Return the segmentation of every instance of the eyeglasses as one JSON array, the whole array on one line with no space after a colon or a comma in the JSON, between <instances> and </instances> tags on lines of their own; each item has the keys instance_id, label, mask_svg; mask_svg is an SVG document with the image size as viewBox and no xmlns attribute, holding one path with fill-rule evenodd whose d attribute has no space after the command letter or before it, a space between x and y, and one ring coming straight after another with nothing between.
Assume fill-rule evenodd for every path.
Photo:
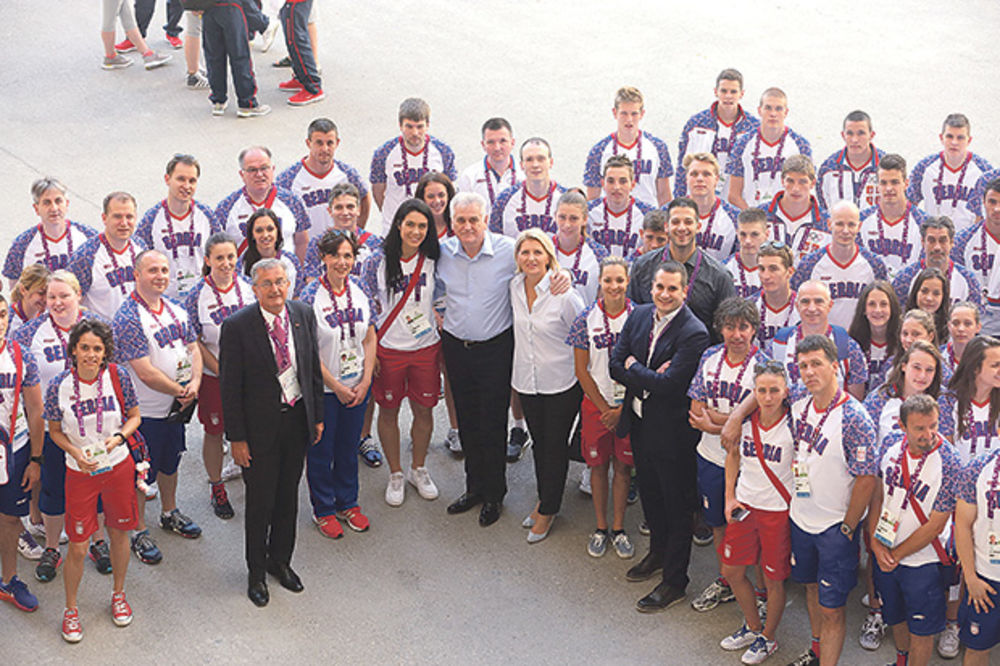
<instances>
[{"instance_id":1,"label":"eyeglasses","mask_svg":"<svg viewBox=\"0 0 1000 666\"><path fill-rule=\"evenodd\" d=\"M264 289L269 289L272 287L276 287L281 288L289 284L289 281L285 278L279 278L275 280L263 280L256 285Z\"/></svg>"}]
</instances>

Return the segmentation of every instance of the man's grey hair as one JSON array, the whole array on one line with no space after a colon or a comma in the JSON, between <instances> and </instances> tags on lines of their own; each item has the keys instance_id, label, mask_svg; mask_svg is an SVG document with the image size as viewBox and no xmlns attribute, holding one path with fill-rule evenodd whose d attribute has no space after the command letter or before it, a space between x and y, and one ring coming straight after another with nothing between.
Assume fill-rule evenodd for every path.
<instances>
[{"instance_id":1,"label":"man's grey hair","mask_svg":"<svg viewBox=\"0 0 1000 666\"><path fill-rule=\"evenodd\" d=\"M249 153L256 151L261 151L266 155L270 162L273 158L271 151L267 147L259 145L254 145L243 149L238 156L239 165L241 170L244 168L244 160Z\"/></svg>"},{"instance_id":2,"label":"man's grey hair","mask_svg":"<svg viewBox=\"0 0 1000 666\"><path fill-rule=\"evenodd\" d=\"M46 176L33 182L31 189L33 203L37 204L45 193L50 189L57 189L64 197L67 196L67 189L65 185L55 177Z\"/></svg>"},{"instance_id":3,"label":"man's grey hair","mask_svg":"<svg viewBox=\"0 0 1000 666\"><path fill-rule=\"evenodd\" d=\"M450 212L453 219L456 213L457 208L473 205L477 206L485 220L487 216L487 203L485 198L477 192L459 192L453 198L450 204Z\"/></svg>"},{"instance_id":4,"label":"man's grey hair","mask_svg":"<svg viewBox=\"0 0 1000 666\"><path fill-rule=\"evenodd\" d=\"M251 270L251 276L253 284L257 284L257 277L260 272L276 268L280 268L287 279L287 270L283 261L277 258L262 258L255 263Z\"/></svg>"}]
</instances>

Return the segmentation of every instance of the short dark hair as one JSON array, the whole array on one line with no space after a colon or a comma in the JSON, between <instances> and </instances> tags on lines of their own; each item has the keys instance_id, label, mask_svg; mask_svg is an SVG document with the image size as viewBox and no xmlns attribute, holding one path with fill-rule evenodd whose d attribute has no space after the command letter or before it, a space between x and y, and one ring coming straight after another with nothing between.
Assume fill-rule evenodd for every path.
<instances>
[{"instance_id":1,"label":"short dark hair","mask_svg":"<svg viewBox=\"0 0 1000 666\"><path fill-rule=\"evenodd\" d=\"M950 239L954 240L955 234L955 227L953 222L948 216L929 216L920 225L921 240L925 238L927 229L943 229L947 230Z\"/></svg>"},{"instance_id":2,"label":"short dark hair","mask_svg":"<svg viewBox=\"0 0 1000 666\"><path fill-rule=\"evenodd\" d=\"M351 183L347 181L344 181L333 186L330 191L328 202L328 207L337 198L344 196L353 196L360 204L361 198L359 190Z\"/></svg>"},{"instance_id":3,"label":"short dark hair","mask_svg":"<svg viewBox=\"0 0 1000 666\"><path fill-rule=\"evenodd\" d=\"M523 159L523 152L524 148L532 144L544 146L546 148L549 158L552 159L552 150L548 141L540 137L535 136L529 138L522 143L519 152L519 159Z\"/></svg>"},{"instance_id":4,"label":"short dark hair","mask_svg":"<svg viewBox=\"0 0 1000 666\"><path fill-rule=\"evenodd\" d=\"M602 176L606 176L608 169L618 167L626 167L629 171L630 177L634 179L635 173L633 162L626 154L617 154L609 157L606 161L603 168Z\"/></svg>"},{"instance_id":5,"label":"short dark hair","mask_svg":"<svg viewBox=\"0 0 1000 666\"><path fill-rule=\"evenodd\" d=\"M837 349L833 341L824 335L808 335L796 344L796 356L805 353L822 351L829 362L836 364L838 361Z\"/></svg>"},{"instance_id":6,"label":"short dark hair","mask_svg":"<svg viewBox=\"0 0 1000 666\"><path fill-rule=\"evenodd\" d=\"M738 82L741 89L742 89L744 84L743 75L737 70L733 68L726 68L719 73L716 79L716 88L722 80L730 81L734 81Z\"/></svg>"},{"instance_id":7,"label":"short dark hair","mask_svg":"<svg viewBox=\"0 0 1000 666\"><path fill-rule=\"evenodd\" d=\"M944 119L942 126L942 134L947 127L958 128L966 128L971 134L971 124L967 116L961 113L951 113Z\"/></svg>"},{"instance_id":8,"label":"short dark hair","mask_svg":"<svg viewBox=\"0 0 1000 666\"><path fill-rule=\"evenodd\" d=\"M182 154L178 153L173 155L166 165L166 174L170 176L178 164L183 164L194 167L199 178L201 171L199 162L193 155L187 154Z\"/></svg>"},{"instance_id":9,"label":"short dark hair","mask_svg":"<svg viewBox=\"0 0 1000 666\"><path fill-rule=\"evenodd\" d=\"M688 274L684 265L671 259L669 259L658 264L654 273L654 281L655 279L655 275L661 272L676 274L680 275L682 287L688 285Z\"/></svg>"},{"instance_id":10,"label":"short dark hair","mask_svg":"<svg viewBox=\"0 0 1000 666\"><path fill-rule=\"evenodd\" d=\"M697 215L698 209L697 204L693 199L686 197L674 197L669 203L666 208L667 214L669 220L669 215L672 210L682 207L689 208L695 211Z\"/></svg>"},{"instance_id":11,"label":"short dark hair","mask_svg":"<svg viewBox=\"0 0 1000 666\"><path fill-rule=\"evenodd\" d=\"M512 127L509 121L502 117L493 117L485 121L481 129L481 136L485 136L485 131L497 131L505 129L513 135Z\"/></svg>"},{"instance_id":12,"label":"short dark hair","mask_svg":"<svg viewBox=\"0 0 1000 666\"><path fill-rule=\"evenodd\" d=\"M878 169L883 170L897 170L901 172L905 179L907 172L907 164L905 159L903 156L893 153L888 153L879 160Z\"/></svg>"},{"instance_id":13,"label":"short dark hair","mask_svg":"<svg viewBox=\"0 0 1000 666\"><path fill-rule=\"evenodd\" d=\"M73 326L70 332L66 352L75 366L76 360L74 351L82 335L86 333L92 333L100 339L105 349L105 354L102 363L103 368L113 356L114 348L113 334L109 325L101 320L89 318L83 318Z\"/></svg>"},{"instance_id":14,"label":"short dark hair","mask_svg":"<svg viewBox=\"0 0 1000 666\"><path fill-rule=\"evenodd\" d=\"M324 133L335 132L339 134L337 127L333 121L325 117L321 117L313 120L309 125L307 131L307 139L311 137L313 133L317 132Z\"/></svg>"},{"instance_id":15,"label":"short dark hair","mask_svg":"<svg viewBox=\"0 0 1000 666\"><path fill-rule=\"evenodd\" d=\"M937 401L929 395L923 393L919 393L906 398L900 406L899 418L902 425L906 426L909 415L913 413L927 415L939 412L939 407Z\"/></svg>"},{"instance_id":16,"label":"short dark hair","mask_svg":"<svg viewBox=\"0 0 1000 666\"><path fill-rule=\"evenodd\" d=\"M104 199L102 205L102 211L105 216L108 212L111 201L126 202L131 202L137 212L137 204L135 198L129 193L122 191L115 191L108 194Z\"/></svg>"},{"instance_id":17,"label":"short dark hair","mask_svg":"<svg viewBox=\"0 0 1000 666\"><path fill-rule=\"evenodd\" d=\"M713 325L716 331L720 333L725 325L737 325L741 322L746 322L755 332L761 322L759 311L754 303L737 296L732 296L722 301L716 309L713 318Z\"/></svg>"},{"instance_id":18,"label":"short dark hair","mask_svg":"<svg viewBox=\"0 0 1000 666\"><path fill-rule=\"evenodd\" d=\"M847 115L844 120L843 127L846 127L846 123L851 122L866 122L870 132L872 128L872 123L870 115L864 111L860 110L854 110Z\"/></svg>"},{"instance_id":19,"label":"short dark hair","mask_svg":"<svg viewBox=\"0 0 1000 666\"><path fill-rule=\"evenodd\" d=\"M751 207L741 211L738 215L737 220L737 224L760 223L767 225L767 213L763 209Z\"/></svg>"},{"instance_id":20,"label":"short dark hair","mask_svg":"<svg viewBox=\"0 0 1000 666\"><path fill-rule=\"evenodd\" d=\"M665 231L666 223L668 219L666 211L662 209L656 208L645 213L643 220L643 230Z\"/></svg>"},{"instance_id":21,"label":"short dark hair","mask_svg":"<svg viewBox=\"0 0 1000 666\"><path fill-rule=\"evenodd\" d=\"M985 189L988 191L994 191L1000 193L1000 177L997 177L988 182Z\"/></svg>"}]
</instances>

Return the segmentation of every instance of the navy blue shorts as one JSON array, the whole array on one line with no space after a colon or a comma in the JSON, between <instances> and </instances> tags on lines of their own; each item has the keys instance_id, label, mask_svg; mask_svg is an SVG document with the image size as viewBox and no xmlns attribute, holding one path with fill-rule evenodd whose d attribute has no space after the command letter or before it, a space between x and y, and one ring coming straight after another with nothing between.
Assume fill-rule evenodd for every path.
<instances>
[{"instance_id":1,"label":"navy blue shorts","mask_svg":"<svg viewBox=\"0 0 1000 666\"><path fill-rule=\"evenodd\" d=\"M899 565L891 572L887 573L882 571L877 564L873 564L873 576L875 588L882 599L882 614L886 624L893 625L906 621L909 632L917 636L932 636L944 630L946 623L945 613L947 588L944 569L939 563L929 563L915 567Z\"/></svg>"},{"instance_id":2,"label":"navy blue shorts","mask_svg":"<svg viewBox=\"0 0 1000 666\"><path fill-rule=\"evenodd\" d=\"M41 471L41 489L39 495L39 508L42 514L52 516L62 516L65 512L65 484L66 472L65 453L51 438L47 431L44 437L43 454L44 460Z\"/></svg>"},{"instance_id":3,"label":"navy blue shorts","mask_svg":"<svg viewBox=\"0 0 1000 666\"><path fill-rule=\"evenodd\" d=\"M150 467L147 477L147 483L155 482L157 474L171 475L177 472L182 453L186 450L185 435L185 424L170 422L163 419L143 417L139 430L145 439L150 454Z\"/></svg>"},{"instance_id":4,"label":"navy blue shorts","mask_svg":"<svg viewBox=\"0 0 1000 666\"><path fill-rule=\"evenodd\" d=\"M843 607L850 592L857 583L860 532L855 532L853 538L849 539L840 532L840 522L817 534L806 533L791 520L791 576L795 581L805 584L816 583L818 587L819 602L821 606L833 609Z\"/></svg>"},{"instance_id":5,"label":"navy blue shorts","mask_svg":"<svg viewBox=\"0 0 1000 666\"><path fill-rule=\"evenodd\" d=\"M989 596L994 605L988 613L979 613L969 601L968 592L966 596L959 609L959 620L960 630L959 635L961 642L969 648L983 651L988 650L1000 643L1000 592ZM1000 582L982 577L994 590L1000 591Z\"/></svg>"},{"instance_id":6,"label":"navy blue shorts","mask_svg":"<svg viewBox=\"0 0 1000 666\"><path fill-rule=\"evenodd\" d=\"M21 486L24 474L30 458L30 444L26 444L12 455L12 474L5 485L0 485L0 514L18 517L22 517L29 514L30 491L25 491Z\"/></svg>"},{"instance_id":7,"label":"navy blue shorts","mask_svg":"<svg viewBox=\"0 0 1000 666\"><path fill-rule=\"evenodd\" d=\"M697 480L700 503L705 522L708 526L713 528L724 527L727 523L724 513L725 505L725 467L718 466L698 454L697 459Z\"/></svg>"}]
</instances>

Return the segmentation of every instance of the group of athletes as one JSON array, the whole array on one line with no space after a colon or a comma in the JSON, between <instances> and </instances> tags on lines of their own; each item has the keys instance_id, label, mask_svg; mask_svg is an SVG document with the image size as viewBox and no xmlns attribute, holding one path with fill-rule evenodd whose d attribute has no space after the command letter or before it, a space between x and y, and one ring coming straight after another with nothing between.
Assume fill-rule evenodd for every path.
<instances>
[{"instance_id":1,"label":"group of athletes","mask_svg":"<svg viewBox=\"0 0 1000 666\"><path fill-rule=\"evenodd\" d=\"M622 559L635 553L623 523L633 459L628 438L616 436L625 390L609 373L609 359L634 305L649 303L664 260L684 265L687 305L713 335L688 388L691 426L702 433L697 449L699 517L713 531L720 576L691 603L699 612L736 599L747 621L720 645L757 664L774 653L787 576L806 585L813 642L794 664L835 663L843 646L845 599L856 583L861 542L868 554L862 647L875 651L890 626L901 663L926 664L938 634L938 653L983 665L1000 637L1000 517L1000 438L1000 271L1000 172L970 150L971 124L961 113L947 116L940 131L942 150L908 167L904 157L875 148L869 114L854 110L843 122L844 147L815 167L809 142L785 124L788 98L776 87L762 93L756 117L741 105L744 91L741 73L727 68L716 79L716 101L686 122L673 168L668 144L640 128L645 111L640 91L623 87L614 98L615 131L597 142L587 157L582 188L567 189L551 178L552 147L538 136L517 145L505 119L492 117L481 127L484 156L459 174L449 145L429 134L430 107L414 97L399 106L399 134L374 151L368 179L334 156L340 141L335 123L320 117L307 127L308 154L277 176L269 149L256 145L239 153L242 185L213 208L195 200L201 165L192 155L174 155L165 169L166 197L142 214L130 193L113 191L103 201L101 231L68 219L67 188L54 177L37 180L30 189L39 221L16 237L2 267L12 293L0 306L0 512L1 598L28 612L39 604L17 574L16 552L37 560L36 579L51 582L63 562L59 544L68 540L63 638L82 639L76 592L88 554L102 573L114 573L113 620L121 626L132 621L123 586L130 552L151 565L164 557L144 522L145 502L160 495L162 529L195 539L202 529L177 507L178 466L193 405L205 432L203 454L213 510L223 520L235 516L223 483L240 472L228 463L218 379L220 326L228 315L255 301L250 270L259 259L280 259L293 294L316 309L327 396L328 435L308 456L313 519L321 533L333 539L370 527L358 504L358 461L390 467L385 502L401 506L407 482L428 501L439 495L425 462L442 387L449 413L448 448L462 453L462 433L440 357L440 301L434 267L452 230L455 195L475 192L487 211L489 232L541 247L568 278L575 302L543 322L512 294L516 343L508 460L518 460L541 418L536 397L547 392L537 368L571 367L580 424L578 449L590 473L597 524L586 549L597 558L611 545ZM398 412L405 396L413 412L411 466L401 463ZM554 514L539 506L526 521L530 543L546 538ZM644 580L658 567L646 558L628 572L631 580ZM534 260L517 255L517 269L530 277ZM381 452L370 435L376 414ZM756 586L745 571L757 564Z\"/></svg>"}]
</instances>

